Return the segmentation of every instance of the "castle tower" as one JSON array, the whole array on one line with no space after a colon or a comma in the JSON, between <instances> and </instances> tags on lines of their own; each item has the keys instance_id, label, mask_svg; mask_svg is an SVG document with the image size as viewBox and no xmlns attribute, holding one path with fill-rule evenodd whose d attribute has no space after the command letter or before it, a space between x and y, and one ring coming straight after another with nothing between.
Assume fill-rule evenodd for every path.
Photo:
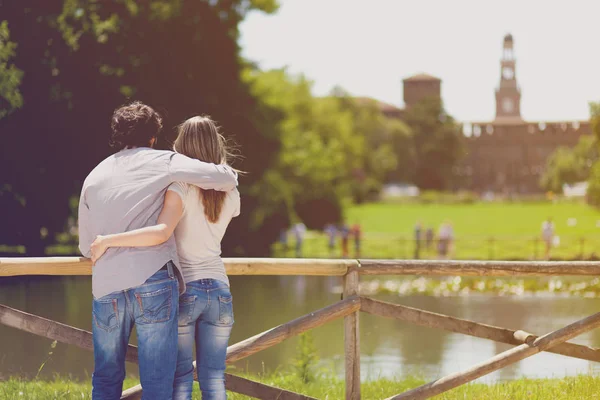
<instances>
[{"instance_id":1,"label":"castle tower","mask_svg":"<svg viewBox=\"0 0 600 400\"><path fill-rule=\"evenodd\" d=\"M507 34L504 39L503 48L503 53L501 61L501 76L499 88L496 91L496 122L522 122L520 111L520 101L521 95L520 90L517 84L515 73L515 61L513 45L513 38L511 34Z\"/></svg>"},{"instance_id":2,"label":"castle tower","mask_svg":"<svg viewBox=\"0 0 600 400\"><path fill-rule=\"evenodd\" d=\"M441 98L441 81L439 78L426 74L417 74L403 80L404 98L405 107L407 110L411 108L420 101L425 98L433 97L437 98Z\"/></svg>"}]
</instances>

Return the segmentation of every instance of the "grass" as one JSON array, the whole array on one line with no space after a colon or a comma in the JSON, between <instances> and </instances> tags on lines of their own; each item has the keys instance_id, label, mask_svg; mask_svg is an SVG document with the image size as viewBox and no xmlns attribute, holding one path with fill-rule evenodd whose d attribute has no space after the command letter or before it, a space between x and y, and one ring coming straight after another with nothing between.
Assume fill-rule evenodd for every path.
<instances>
[{"instance_id":1,"label":"grass","mask_svg":"<svg viewBox=\"0 0 600 400\"><path fill-rule=\"evenodd\" d=\"M570 259L597 257L600 246L600 211L583 203L542 201L517 203L434 204L375 203L353 206L346 211L348 224L360 223L363 231L361 254L362 258L414 258L414 227L417 221L421 221L424 227L431 227L436 231L440 224L447 220L451 221L454 227L456 239L453 257L459 259L539 259L543 257L544 247L540 239L541 223L549 217L553 218L556 233L561 243L552 250L552 258ZM341 257L339 244L332 255L327 248L327 238L322 233L313 231L307 236L303 248L303 257ZM279 245L274 245L274 256L285 257L294 257L293 248L285 252ZM421 253L421 258L436 258L435 249ZM350 257L356 256L351 243Z\"/></svg>"},{"instance_id":2,"label":"grass","mask_svg":"<svg viewBox=\"0 0 600 400\"><path fill-rule=\"evenodd\" d=\"M600 377L582 375L558 379L524 379L487 385L476 383L460 387L433 398L443 400L462 400L467 399L490 400L522 399L541 400L567 400L600 399ZM50 381L29 381L13 379L0 383L0 398L7 400L17 399L38 400L62 399L69 400L91 399L91 386L89 382L82 383L61 379ZM293 375L278 374L260 377L259 381L305 394L320 399L336 400L344 398L344 381L335 378L322 379L305 385L301 379ZM362 383L362 398L366 400L386 398L426 383L422 379L412 377L399 380L381 379ZM228 392L230 400L250 399L249 397ZM123 387L129 387L139 383L132 379L127 379ZM194 399L201 399L196 383L194 389Z\"/></svg>"}]
</instances>

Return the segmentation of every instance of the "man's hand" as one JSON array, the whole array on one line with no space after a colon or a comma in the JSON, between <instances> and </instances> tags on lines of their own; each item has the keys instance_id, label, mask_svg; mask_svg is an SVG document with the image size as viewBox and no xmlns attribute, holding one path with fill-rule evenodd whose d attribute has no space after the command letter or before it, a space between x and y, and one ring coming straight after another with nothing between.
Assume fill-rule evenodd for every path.
<instances>
[{"instance_id":1,"label":"man's hand","mask_svg":"<svg viewBox=\"0 0 600 400\"><path fill-rule=\"evenodd\" d=\"M98 235L93 243L92 242L91 248L91 252L92 266L95 266L96 263L99 258L105 253L108 248L106 241L104 237L100 235Z\"/></svg>"}]
</instances>

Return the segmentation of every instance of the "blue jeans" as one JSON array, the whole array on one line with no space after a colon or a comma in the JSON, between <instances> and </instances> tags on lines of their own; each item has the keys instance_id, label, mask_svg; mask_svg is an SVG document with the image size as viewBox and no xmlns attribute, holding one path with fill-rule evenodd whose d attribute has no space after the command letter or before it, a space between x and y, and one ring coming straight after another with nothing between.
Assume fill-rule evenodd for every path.
<instances>
[{"instance_id":1,"label":"blue jeans","mask_svg":"<svg viewBox=\"0 0 600 400\"><path fill-rule=\"evenodd\" d=\"M135 324L137 332L140 380L143 388L143 400L153 399L160 400L171 399L176 364L177 332L177 317L179 302L178 283L173 264L168 262L165 269L159 270L142 285L126 290L112 293L101 298L93 300L93 318L94 370L92 378L92 399L97 400L107 400L120 399L125 375L125 357L131 331Z\"/></svg>"},{"instance_id":2,"label":"blue jeans","mask_svg":"<svg viewBox=\"0 0 600 400\"><path fill-rule=\"evenodd\" d=\"M221 400L226 399L226 394L224 380L225 364L228 342L234 321L233 317L232 298L229 287L223 282L212 279L201 279L187 284L185 293L180 297L179 320L179 344L173 396L173 400L187 400L191 399L193 380L193 347L195 341L198 378L203 400Z\"/></svg>"}]
</instances>

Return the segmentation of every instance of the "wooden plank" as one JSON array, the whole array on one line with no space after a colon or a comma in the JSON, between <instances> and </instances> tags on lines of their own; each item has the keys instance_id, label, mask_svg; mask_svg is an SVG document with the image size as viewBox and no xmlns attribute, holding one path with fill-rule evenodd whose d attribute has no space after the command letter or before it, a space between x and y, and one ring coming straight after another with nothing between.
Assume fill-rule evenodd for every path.
<instances>
[{"instance_id":1,"label":"wooden plank","mask_svg":"<svg viewBox=\"0 0 600 400\"><path fill-rule=\"evenodd\" d=\"M328 322L356 312L360 309L360 300L357 295L346 299L306 315L237 343L228 347L226 361L230 364L277 344L288 338L302 333L306 331L322 325ZM128 395L134 395L141 392L142 386L138 385L128 390ZM196 374L196 364L194 361L194 374Z\"/></svg>"},{"instance_id":2,"label":"wooden plank","mask_svg":"<svg viewBox=\"0 0 600 400\"><path fill-rule=\"evenodd\" d=\"M91 275L92 269L91 260L83 257L22 257L20 258L0 258L0 277L27 275L58 275L62 276L71 275Z\"/></svg>"},{"instance_id":3,"label":"wooden plank","mask_svg":"<svg viewBox=\"0 0 600 400\"><path fill-rule=\"evenodd\" d=\"M9 307L4 305L0 305L0 323L18 329L67 344L72 344L83 349L93 351L93 340L90 332L18 310ZM232 375L225 374L227 390L262 399L308 400L313 398L279 388ZM138 364L138 354L137 347L129 344L126 357L126 361ZM141 399L141 385L125 391L122 398L133 399ZM138 387L140 390L131 390Z\"/></svg>"},{"instance_id":4,"label":"wooden plank","mask_svg":"<svg viewBox=\"0 0 600 400\"><path fill-rule=\"evenodd\" d=\"M227 390L255 398L267 400L316 400L315 398L290 391L273 386L268 385L230 374L225 374L225 386ZM141 400L142 391L138 389L139 385L126 390L122 394L121 399L132 400Z\"/></svg>"},{"instance_id":5,"label":"wooden plank","mask_svg":"<svg viewBox=\"0 0 600 400\"><path fill-rule=\"evenodd\" d=\"M594 261L466 261L454 260L357 260L290 259L251 258L224 258L228 275L304 275L327 276L343 276L351 268L357 267L360 262L359 275L419 275L442 276L452 275L469 276L532 276L565 275L595 276L600 274L600 262ZM81 257L52 257L36 258L19 257L15 258L0 258L0 276L37 275L91 275L91 265L89 260Z\"/></svg>"},{"instance_id":6,"label":"wooden plank","mask_svg":"<svg viewBox=\"0 0 600 400\"><path fill-rule=\"evenodd\" d=\"M530 276L565 275L595 276L600 275L600 262L593 261L472 261L450 260L361 260L359 271L360 275L418 275L441 276Z\"/></svg>"},{"instance_id":7,"label":"wooden plank","mask_svg":"<svg viewBox=\"0 0 600 400\"><path fill-rule=\"evenodd\" d=\"M466 320L396 304L388 303L368 298L361 297L361 311L379 316L401 320L420 326L445 330L513 345L533 342L538 336L519 330L515 331L508 329ZM586 346L569 343L563 343L546 350L549 352L591 361L600 362L600 350Z\"/></svg>"},{"instance_id":8,"label":"wooden plank","mask_svg":"<svg viewBox=\"0 0 600 400\"><path fill-rule=\"evenodd\" d=\"M257 382L237 376L228 374L225 379L225 383L227 390L239 393L260 399L269 400L316 400L316 398L311 397L282 389Z\"/></svg>"},{"instance_id":9,"label":"wooden plank","mask_svg":"<svg viewBox=\"0 0 600 400\"><path fill-rule=\"evenodd\" d=\"M306 331L322 325L328 322L356 312L360 309L360 300L357 296L353 296L309 314L303 316L237 343L229 347L227 353L227 362L232 363L242 359L279 343L288 338L302 333Z\"/></svg>"},{"instance_id":10,"label":"wooden plank","mask_svg":"<svg viewBox=\"0 0 600 400\"><path fill-rule=\"evenodd\" d=\"M360 383L360 345L359 322L359 312L357 311L344 317L344 337L345 359L345 380L346 386L345 390L346 396L346 400L358 400L361 398ZM358 295L359 283L359 275L355 268L348 272L344 278L344 298L351 298Z\"/></svg>"},{"instance_id":11,"label":"wooden plank","mask_svg":"<svg viewBox=\"0 0 600 400\"><path fill-rule=\"evenodd\" d=\"M71 344L87 350L93 351L93 340L90 332L38 316L14 309L4 305L0 305L0 323L17 329L66 344ZM137 362L137 348L129 344L126 356L126 361L131 362Z\"/></svg>"},{"instance_id":12,"label":"wooden plank","mask_svg":"<svg viewBox=\"0 0 600 400\"><path fill-rule=\"evenodd\" d=\"M538 338L530 344L523 344L501 353L464 371L452 374L424 385L392 397L388 399L400 400L404 399L417 400L426 399L472 381L480 377L507 366L564 342L577 336L600 326L600 313L595 314L547 334Z\"/></svg>"},{"instance_id":13,"label":"wooden plank","mask_svg":"<svg viewBox=\"0 0 600 400\"><path fill-rule=\"evenodd\" d=\"M228 275L301 275L324 276L341 276L345 275L349 267L359 266L356 260L304 259L288 259L266 258L225 258L224 261Z\"/></svg>"},{"instance_id":14,"label":"wooden plank","mask_svg":"<svg viewBox=\"0 0 600 400\"><path fill-rule=\"evenodd\" d=\"M358 266L358 262L354 260L302 259L247 258L246 258L225 258L224 261L228 275L301 275L324 276L344 276L349 268ZM0 258L0 277L27 275L91 275L92 268L90 260L82 257L42 257L38 258L23 257L19 258Z\"/></svg>"}]
</instances>

